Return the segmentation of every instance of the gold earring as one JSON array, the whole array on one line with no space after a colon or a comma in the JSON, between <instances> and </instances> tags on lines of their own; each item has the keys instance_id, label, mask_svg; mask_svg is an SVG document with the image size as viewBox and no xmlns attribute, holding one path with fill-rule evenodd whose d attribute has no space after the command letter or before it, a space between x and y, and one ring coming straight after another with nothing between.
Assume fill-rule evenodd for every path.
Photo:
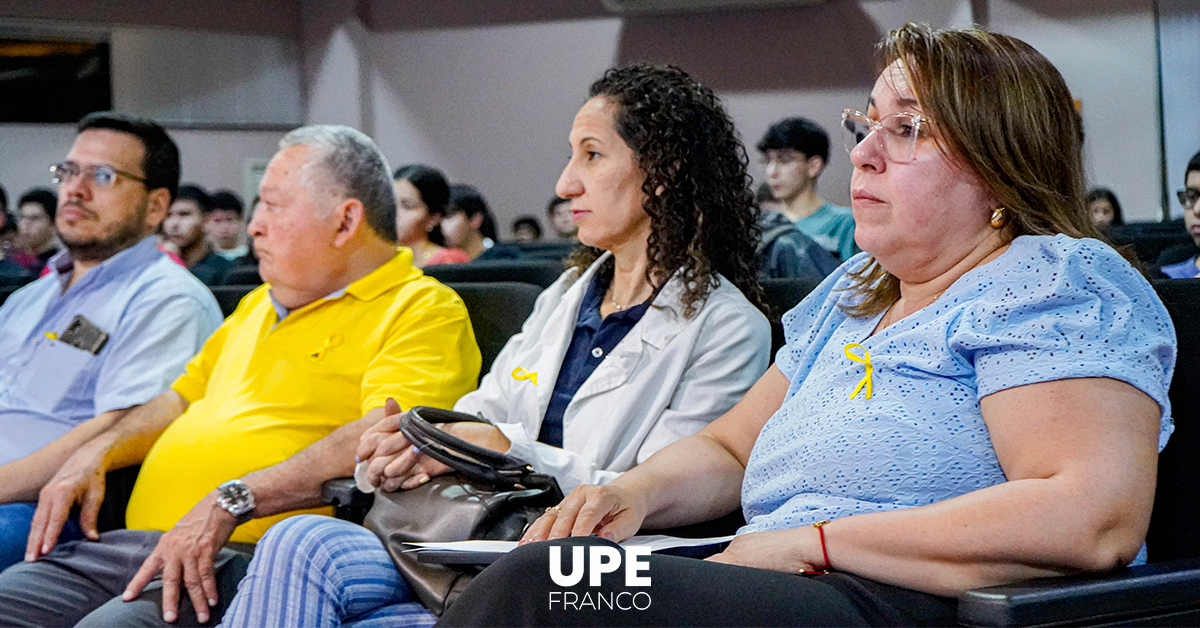
<instances>
[{"instance_id":1,"label":"gold earring","mask_svg":"<svg viewBox=\"0 0 1200 628\"><path fill-rule=\"evenodd\" d=\"M995 229L999 229L1003 227L1007 221L1006 220L1006 211L1004 207L997 207L992 213L990 221L990 226Z\"/></svg>"}]
</instances>

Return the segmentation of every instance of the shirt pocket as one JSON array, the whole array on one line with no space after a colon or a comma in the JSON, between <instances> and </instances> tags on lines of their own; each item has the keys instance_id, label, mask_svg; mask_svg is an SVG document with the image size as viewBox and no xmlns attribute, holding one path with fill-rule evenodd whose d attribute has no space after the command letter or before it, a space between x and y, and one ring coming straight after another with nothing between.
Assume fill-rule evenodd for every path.
<instances>
[{"instance_id":1,"label":"shirt pocket","mask_svg":"<svg viewBox=\"0 0 1200 628\"><path fill-rule=\"evenodd\" d=\"M97 356L57 340L41 339L34 349L29 361L22 367L14 388L21 394L40 401L35 405L51 411L61 407L77 408L81 405L92 405L94 393L94 372Z\"/></svg>"}]
</instances>

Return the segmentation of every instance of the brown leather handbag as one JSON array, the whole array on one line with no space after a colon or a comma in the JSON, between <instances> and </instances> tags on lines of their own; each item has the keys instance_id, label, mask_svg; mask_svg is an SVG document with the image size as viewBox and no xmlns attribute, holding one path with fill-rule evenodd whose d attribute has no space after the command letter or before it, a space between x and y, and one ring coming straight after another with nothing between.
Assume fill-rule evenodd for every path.
<instances>
[{"instance_id":1,"label":"brown leather handbag","mask_svg":"<svg viewBox=\"0 0 1200 628\"><path fill-rule=\"evenodd\" d=\"M467 442L437 428L432 424L468 421L490 423L481 417L418 405L399 418L400 431L422 452L454 469L455 473L432 478L430 482L412 489L392 492L376 491L373 504L362 524L380 537L397 567L417 597L430 610L440 617L483 566L421 563L408 543L472 540L518 540L527 526L548 508L559 503L564 497L554 477L537 472L529 465L513 457Z\"/></svg>"}]
</instances>

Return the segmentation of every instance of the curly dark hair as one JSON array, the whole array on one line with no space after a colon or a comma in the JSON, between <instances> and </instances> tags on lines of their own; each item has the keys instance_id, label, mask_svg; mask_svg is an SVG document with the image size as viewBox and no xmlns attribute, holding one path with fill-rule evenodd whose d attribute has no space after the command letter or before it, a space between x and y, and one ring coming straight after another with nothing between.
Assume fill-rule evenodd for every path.
<instances>
[{"instance_id":1,"label":"curly dark hair","mask_svg":"<svg viewBox=\"0 0 1200 628\"><path fill-rule=\"evenodd\" d=\"M762 234L757 226L758 212L747 171L748 159L733 122L713 92L677 67L641 63L608 71L590 87L589 97L606 97L616 106L615 129L636 155L641 171L647 175L641 187L646 199L642 207L652 220L647 246L649 264L647 279L657 286L677 272L685 286L682 299L684 317L693 317L718 282L718 273L736 285L758 309L767 310L757 275L756 245ZM599 248L585 247L570 258L571 266L584 269L603 253Z\"/></svg>"}]
</instances>

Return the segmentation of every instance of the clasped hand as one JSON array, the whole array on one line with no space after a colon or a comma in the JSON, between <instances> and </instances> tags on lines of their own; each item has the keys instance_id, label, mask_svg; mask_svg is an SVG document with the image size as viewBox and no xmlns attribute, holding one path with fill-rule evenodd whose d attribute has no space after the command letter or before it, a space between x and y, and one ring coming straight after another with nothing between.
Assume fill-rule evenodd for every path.
<instances>
[{"instance_id":1,"label":"clasped hand","mask_svg":"<svg viewBox=\"0 0 1200 628\"><path fill-rule=\"evenodd\" d=\"M398 423L402 410L394 399L389 398L385 404L385 417L362 434L356 453L356 460L360 462L367 461L367 480L373 486L388 492L404 489L410 489L426 482L431 478L452 471L449 467L417 451L399 429Z\"/></svg>"}]
</instances>

